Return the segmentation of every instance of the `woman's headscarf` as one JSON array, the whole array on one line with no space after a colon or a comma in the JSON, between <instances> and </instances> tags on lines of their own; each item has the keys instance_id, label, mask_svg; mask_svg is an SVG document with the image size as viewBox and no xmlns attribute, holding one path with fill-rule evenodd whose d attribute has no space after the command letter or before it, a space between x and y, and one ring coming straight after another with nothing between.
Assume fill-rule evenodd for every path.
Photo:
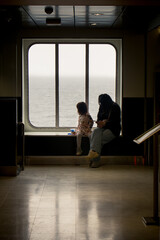
<instances>
[{"instance_id":1,"label":"woman's headscarf","mask_svg":"<svg viewBox=\"0 0 160 240\"><path fill-rule=\"evenodd\" d=\"M108 116L110 111L113 104L113 102L111 98L108 94L100 94L98 99L100 106L99 111L104 113Z\"/></svg>"}]
</instances>

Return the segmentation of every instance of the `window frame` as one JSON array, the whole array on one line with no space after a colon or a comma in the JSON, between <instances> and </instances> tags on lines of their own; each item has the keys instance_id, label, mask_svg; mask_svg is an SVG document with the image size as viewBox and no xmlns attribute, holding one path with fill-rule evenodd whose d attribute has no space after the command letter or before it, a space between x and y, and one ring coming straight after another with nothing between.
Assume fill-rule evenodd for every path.
<instances>
[{"instance_id":1,"label":"window frame","mask_svg":"<svg viewBox=\"0 0 160 240\"><path fill-rule=\"evenodd\" d=\"M33 126L29 120L29 89L28 58L28 52L30 47L35 44L43 44L50 43L55 44L56 63L55 90L55 99L56 103L55 110L56 114L55 119L56 117L56 123L60 122L59 121L59 94L58 89L59 85L58 80L58 44L86 44L86 68L85 94L85 101L89 104L89 77L88 70L89 72L88 59L88 52L89 44L108 44L112 45L115 49L116 53L116 85L115 100L121 107L122 103L122 39L37 39L22 39L22 120L24 124L25 128L25 132L30 132L34 133L39 132L43 133L44 132L56 132L54 133L63 132L68 132L72 126L68 128L69 127L58 127L58 124L54 127L39 127Z\"/></svg>"}]
</instances>

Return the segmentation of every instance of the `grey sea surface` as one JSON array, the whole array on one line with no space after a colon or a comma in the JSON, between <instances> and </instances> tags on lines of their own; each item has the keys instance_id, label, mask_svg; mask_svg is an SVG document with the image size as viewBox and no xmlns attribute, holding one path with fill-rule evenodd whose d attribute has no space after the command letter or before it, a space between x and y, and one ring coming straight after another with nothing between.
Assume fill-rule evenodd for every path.
<instances>
[{"instance_id":1,"label":"grey sea surface","mask_svg":"<svg viewBox=\"0 0 160 240\"><path fill-rule=\"evenodd\" d=\"M56 123L56 101L55 84L52 78L48 77L30 77L29 88L29 117L30 121L34 126L39 127L55 127ZM73 128L77 126L78 119L78 115L76 105L78 102L85 101L85 81L82 79L63 79L63 82L59 84L59 127L71 127ZM89 112L94 120L96 120L99 106L98 105L98 96L103 93L109 94L114 101L115 99L115 82L113 78L99 79L95 78L90 81L89 90Z\"/></svg>"}]
</instances>

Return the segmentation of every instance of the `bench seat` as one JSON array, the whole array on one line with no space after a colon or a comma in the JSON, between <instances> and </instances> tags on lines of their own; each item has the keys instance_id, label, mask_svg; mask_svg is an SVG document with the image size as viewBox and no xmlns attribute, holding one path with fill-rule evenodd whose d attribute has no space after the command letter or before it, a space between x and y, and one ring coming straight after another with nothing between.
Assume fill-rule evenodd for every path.
<instances>
[{"instance_id":1,"label":"bench seat","mask_svg":"<svg viewBox=\"0 0 160 240\"><path fill-rule=\"evenodd\" d=\"M130 139L126 137L122 136L119 136L110 142L104 145L102 149L101 155L104 156L108 155L109 156L143 156L143 144L141 145L139 145L134 142Z\"/></svg>"}]
</instances>

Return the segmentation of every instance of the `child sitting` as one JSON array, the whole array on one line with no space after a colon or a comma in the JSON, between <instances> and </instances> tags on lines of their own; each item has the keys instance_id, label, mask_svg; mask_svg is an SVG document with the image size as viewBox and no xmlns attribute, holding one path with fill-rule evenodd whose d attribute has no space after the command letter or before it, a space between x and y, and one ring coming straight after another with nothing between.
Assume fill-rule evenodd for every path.
<instances>
[{"instance_id":1,"label":"child sitting","mask_svg":"<svg viewBox=\"0 0 160 240\"><path fill-rule=\"evenodd\" d=\"M91 133L91 131L93 124L93 120L91 116L88 112L87 104L84 102L80 102L76 105L79 116L78 121L78 125L76 129L77 141L77 150L76 155L79 156L82 154L81 144L82 136L86 136L90 137Z\"/></svg>"}]
</instances>

